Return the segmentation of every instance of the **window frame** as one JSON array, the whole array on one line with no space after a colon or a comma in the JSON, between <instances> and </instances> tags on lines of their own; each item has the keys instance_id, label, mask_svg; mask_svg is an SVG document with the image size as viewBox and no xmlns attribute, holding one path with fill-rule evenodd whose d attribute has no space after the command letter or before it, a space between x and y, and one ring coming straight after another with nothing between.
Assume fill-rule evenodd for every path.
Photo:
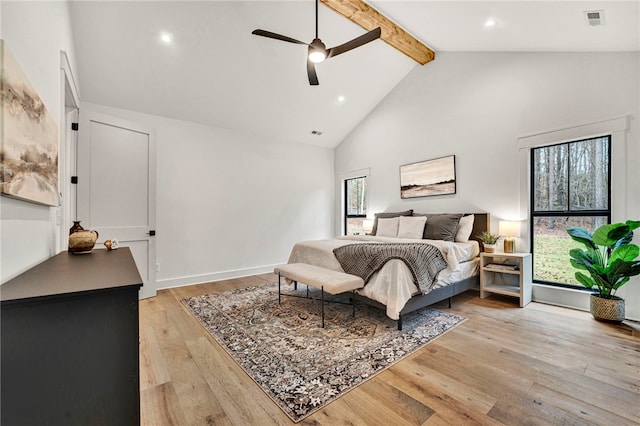
<instances>
[{"instance_id":1,"label":"window frame","mask_svg":"<svg viewBox=\"0 0 640 426\"><path fill-rule=\"evenodd\" d=\"M347 235L347 225L349 219L357 218L361 218L366 219L368 214L366 213L368 201L367 193L368 191L368 175L361 175L359 176L354 176L343 179L343 213L343 226L342 235ZM348 182L357 179L363 179L365 187L364 190L364 194L365 214L358 214L354 215L348 214L348 203L349 199Z\"/></svg>"},{"instance_id":2,"label":"window frame","mask_svg":"<svg viewBox=\"0 0 640 426\"><path fill-rule=\"evenodd\" d=\"M529 221L529 232L530 236L529 243L529 249L532 256L532 279L533 283L590 292L590 289L574 284L553 282L535 278L535 262L534 241L535 237L534 230L534 223L537 218L560 217L593 217L595 216L606 217L607 223L611 224L612 216L612 180L613 134L609 133L596 136L573 139L555 143L544 144L531 147L529 151L529 204L530 208ZM570 148L571 144L600 139L607 138L608 159L607 188L607 209L571 210L571 161ZM559 146L567 145L568 152L567 159L567 206L568 210L551 210L545 211L539 210L535 210L536 203L535 190L534 186L536 169L535 164L535 154L536 150Z\"/></svg>"}]
</instances>

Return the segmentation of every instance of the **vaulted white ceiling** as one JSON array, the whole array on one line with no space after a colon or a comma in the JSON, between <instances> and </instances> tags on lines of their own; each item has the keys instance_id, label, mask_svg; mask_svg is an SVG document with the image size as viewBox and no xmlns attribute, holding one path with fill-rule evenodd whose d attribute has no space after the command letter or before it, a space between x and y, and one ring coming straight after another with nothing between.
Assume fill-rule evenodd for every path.
<instances>
[{"instance_id":1,"label":"vaulted white ceiling","mask_svg":"<svg viewBox=\"0 0 640 426\"><path fill-rule=\"evenodd\" d=\"M314 38L314 2L310 0L284 1L73 1L71 11L82 100L135 111L253 133L272 141L307 143L330 147L336 146L393 88L417 63L379 40L317 65L320 86L309 86L306 73L306 47L251 35L251 31L260 28L307 42ZM640 51L640 10L637 1L612 2L544 1L463 2L459 1L392 1L376 0L369 3L437 52L452 51ZM344 43L366 31L320 4L319 35L328 47ZM605 26L589 27L582 12L586 10L604 10ZM166 45L159 37L165 32L171 34L172 41ZM488 19L494 19L494 27L484 26ZM314 129L323 133L319 136L311 134Z\"/></svg>"}]
</instances>

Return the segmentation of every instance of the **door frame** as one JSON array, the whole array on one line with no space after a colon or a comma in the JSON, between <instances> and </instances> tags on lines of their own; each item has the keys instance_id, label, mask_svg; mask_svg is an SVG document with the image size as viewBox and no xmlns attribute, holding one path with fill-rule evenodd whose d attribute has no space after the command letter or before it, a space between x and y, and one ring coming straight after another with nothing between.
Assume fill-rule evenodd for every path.
<instances>
[{"instance_id":1,"label":"door frame","mask_svg":"<svg viewBox=\"0 0 640 426\"><path fill-rule=\"evenodd\" d=\"M75 80L66 51L60 50L60 67L61 73L60 78L61 102L60 109L59 164L58 168L59 172L58 181L60 197L59 205L55 209L55 253L67 250L68 246L68 231L77 213L75 200L77 199L76 187L71 182L71 177L76 175L77 153L77 131L72 130L71 123L77 122L78 118L80 101Z\"/></svg>"},{"instance_id":2,"label":"door frame","mask_svg":"<svg viewBox=\"0 0 640 426\"><path fill-rule=\"evenodd\" d=\"M123 119L91 110L83 109L80 119L80 132L87 131L90 127L90 122L97 122L109 126L118 127L147 135L149 142L148 185L148 220L149 230L156 230L156 164L157 160L156 149L156 134L155 130L138 123L127 121ZM148 234L148 279L140 291L139 298L155 297L157 288L156 279L157 264L156 259L156 237ZM89 230L92 226L90 214L91 192L80 181L80 185L77 189L77 216ZM81 159L90 158L90 152L85 155L80 154L84 148L83 140L79 140L78 153L77 174L80 179L90 179L91 168L90 164L85 164Z\"/></svg>"}]
</instances>

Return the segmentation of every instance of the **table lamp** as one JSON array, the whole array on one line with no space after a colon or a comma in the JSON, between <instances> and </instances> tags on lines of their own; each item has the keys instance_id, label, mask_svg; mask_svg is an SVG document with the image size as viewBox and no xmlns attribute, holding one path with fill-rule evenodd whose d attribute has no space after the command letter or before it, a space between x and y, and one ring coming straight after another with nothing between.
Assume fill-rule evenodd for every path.
<instances>
[{"instance_id":1,"label":"table lamp","mask_svg":"<svg viewBox=\"0 0 640 426\"><path fill-rule=\"evenodd\" d=\"M519 236L520 223L516 221L508 221L500 220L499 223L499 235L504 237L504 247L503 251L506 253L515 253L515 237Z\"/></svg>"}]
</instances>

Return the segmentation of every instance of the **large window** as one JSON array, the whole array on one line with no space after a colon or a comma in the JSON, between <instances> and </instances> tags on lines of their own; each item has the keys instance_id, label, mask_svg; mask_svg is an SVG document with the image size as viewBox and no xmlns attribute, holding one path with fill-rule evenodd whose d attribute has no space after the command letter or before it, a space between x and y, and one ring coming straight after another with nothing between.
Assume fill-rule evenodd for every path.
<instances>
[{"instance_id":1,"label":"large window","mask_svg":"<svg viewBox=\"0 0 640 426\"><path fill-rule=\"evenodd\" d=\"M575 279L575 270L569 262L569 249L581 246L571 240L565 229L571 226L580 226L592 231L599 226L610 222L611 215L610 204L610 162L611 136L591 139L535 148L531 152L531 211L531 218L533 265L533 281L571 287L583 288Z\"/></svg>"},{"instance_id":2,"label":"large window","mask_svg":"<svg viewBox=\"0 0 640 426\"><path fill-rule=\"evenodd\" d=\"M363 220L366 219L366 187L367 179L365 175L360 177L345 179L345 220L344 225L345 235L364 234L363 225Z\"/></svg>"}]
</instances>

